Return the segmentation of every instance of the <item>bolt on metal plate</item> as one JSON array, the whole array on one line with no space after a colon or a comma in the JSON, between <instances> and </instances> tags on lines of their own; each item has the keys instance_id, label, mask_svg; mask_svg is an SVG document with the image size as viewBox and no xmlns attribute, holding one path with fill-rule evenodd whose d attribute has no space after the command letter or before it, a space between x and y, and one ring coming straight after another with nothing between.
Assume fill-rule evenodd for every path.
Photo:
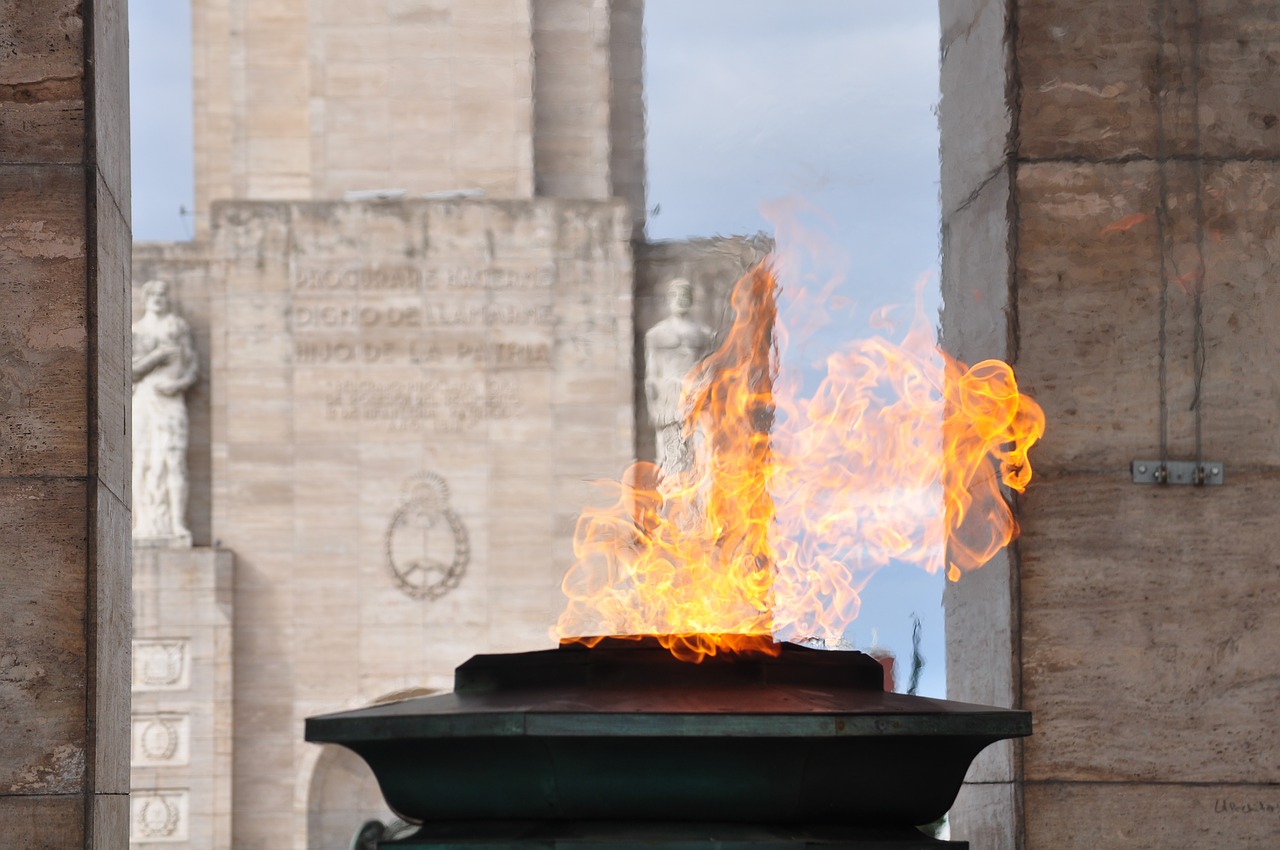
<instances>
[{"instance_id":1,"label":"bolt on metal plate","mask_svg":"<svg viewBox=\"0 0 1280 850\"><path fill-rule=\"evenodd\" d=\"M1136 460L1131 462L1132 482L1138 484L1201 485L1222 485L1224 481L1224 465L1216 462L1172 461L1146 460Z\"/></svg>"}]
</instances>

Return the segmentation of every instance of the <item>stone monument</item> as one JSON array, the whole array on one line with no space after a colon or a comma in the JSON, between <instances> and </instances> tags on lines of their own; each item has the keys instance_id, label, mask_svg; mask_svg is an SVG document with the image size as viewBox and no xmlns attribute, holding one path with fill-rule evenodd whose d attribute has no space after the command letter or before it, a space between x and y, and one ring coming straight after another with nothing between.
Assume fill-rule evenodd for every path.
<instances>
[{"instance_id":1,"label":"stone monument","mask_svg":"<svg viewBox=\"0 0 1280 850\"><path fill-rule=\"evenodd\" d=\"M172 311L167 282L154 279L143 286L145 315L132 325L133 533L135 546L147 547L190 548L193 539L185 521L188 489L186 454L188 442L188 419L184 394L196 380L198 368L190 325Z\"/></svg>"},{"instance_id":2,"label":"stone monument","mask_svg":"<svg viewBox=\"0 0 1280 850\"><path fill-rule=\"evenodd\" d=\"M637 456L652 458L639 373L644 330L666 318L661 293L673 277L691 281L699 308L715 303L751 250L720 239L698 246L644 244L643 121L640 0L538 0L515 8L502 0L377 4L195 0L192 7L197 207L194 242L136 244L137 316L143 316L143 281L164 280L180 293L202 371L187 393L186 517L164 495L155 504L190 530L192 549L140 548L135 558L135 747L133 841L137 848L346 847L361 824L388 815L372 776L354 756L304 743L300 731L307 716L448 688L454 667L475 653L525 650L549 644L579 510L600 495L592 482L617 475ZM687 288L655 339L674 410L683 373L705 353L710 335L690 314ZM652 270L640 272L635 252L649 252Z\"/></svg>"},{"instance_id":3,"label":"stone monument","mask_svg":"<svg viewBox=\"0 0 1280 850\"><path fill-rule=\"evenodd\" d=\"M669 283L668 296L669 315L644 334L645 367L644 385L650 420L655 430L655 461L665 478L679 475L694 467L694 440L683 432L686 408L684 388L686 377L714 347L714 332L688 315L693 304L693 287L685 278L676 278Z\"/></svg>"}]
</instances>

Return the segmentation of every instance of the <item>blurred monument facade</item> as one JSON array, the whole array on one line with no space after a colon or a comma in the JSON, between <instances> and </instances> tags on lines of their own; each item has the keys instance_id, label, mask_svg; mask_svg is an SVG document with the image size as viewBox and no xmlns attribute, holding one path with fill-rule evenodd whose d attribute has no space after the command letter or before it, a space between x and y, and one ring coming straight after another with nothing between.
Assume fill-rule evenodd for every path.
<instances>
[{"instance_id":1,"label":"blurred monument facade","mask_svg":"<svg viewBox=\"0 0 1280 850\"><path fill-rule=\"evenodd\" d=\"M357 758L302 742L305 716L451 687L453 668L473 654L548 647L578 511L598 498L590 482L618 475L635 456L654 457L641 380L644 331L665 317L666 283L678 276L693 282L698 322L716 327L730 285L763 251L758 239L645 244L641 0L355 0L194 0L196 240L134 244L134 318L147 316L142 281L165 281L172 310L188 322L200 375L186 394L189 549L140 548L134 560L135 600L132 841L136 847L345 847L364 820L386 815L371 777Z\"/></svg>"}]
</instances>

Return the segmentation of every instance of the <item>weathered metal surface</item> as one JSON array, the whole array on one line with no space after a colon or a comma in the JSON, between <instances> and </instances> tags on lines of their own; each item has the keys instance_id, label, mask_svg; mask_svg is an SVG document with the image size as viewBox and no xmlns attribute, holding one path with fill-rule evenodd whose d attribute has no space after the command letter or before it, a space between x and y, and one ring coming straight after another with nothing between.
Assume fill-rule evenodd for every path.
<instances>
[{"instance_id":1,"label":"weathered metal surface","mask_svg":"<svg viewBox=\"0 0 1280 850\"><path fill-rule=\"evenodd\" d=\"M307 719L307 740L347 745L370 764L392 809L412 819L430 821L718 821L741 824L900 826L933 821L948 809L975 754L993 741L1030 734L1029 713L882 692L879 663L860 653L825 652L787 644L779 656L719 656L695 665L679 661L651 642L611 641L589 650L572 645L544 652L474 658L457 670L455 693Z\"/></svg>"},{"instance_id":2,"label":"weathered metal surface","mask_svg":"<svg viewBox=\"0 0 1280 850\"><path fill-rule=\"evenodd\" d=\"M911 827L814 829L752 826L718 823L657 823L633 821L617 823L476 822L428 824L413 837L381 845L388 850L577 850L604 847L645 848L649 850L840 850L969 850L969 842L936 840Z\"/></svg>"},{"instance_id":3,"label":"weathered metal surface","mask_svg":"<svg viewBox=\"0 0 1280 850\"><path fill-rule=\"evenodd\" d=\"M1224 481L1224 465L1219 462L1205 462L1185 461L1133 460L1131 464L1132 483L1183 485L1222 485Z\"/></svg>"}]
</instances>

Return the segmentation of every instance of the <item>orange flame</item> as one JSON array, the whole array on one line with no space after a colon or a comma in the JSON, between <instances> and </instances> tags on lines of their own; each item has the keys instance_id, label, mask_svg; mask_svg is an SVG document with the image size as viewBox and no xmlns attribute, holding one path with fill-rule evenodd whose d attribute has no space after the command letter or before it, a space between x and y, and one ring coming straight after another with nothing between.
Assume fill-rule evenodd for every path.
<instances>
[{"instance_id":1,"label":"orange flame","mask_svg":"<svg viewBox=\"0 0 1280 850\"><path fill-rule=\"evenodd\" d=\"M979 567L1016 536L1017 527L1000 484L1021 492L1032 477L1027 451L1043 433L1044 419L1039 406L1019 392L1010 366L992 359L968 368L939 352L919 302L915 322L898 345L878 336L852 344L827 358L827 373L813 394L802 398L795 377L778 373L778 355L786 334L777 321L777 281L767 260L737 283L731 300L737 317L722 346L684 378L685 435L697 449L690 470L665 476L651 464L636 463L618 485L615 505L583 511L575 531L575 561L561 585L569 601L554 631L562 638L594 645L601 637L654 635L678 657L695 661L719 651L775 651L774 639L839 638L858 615L863 587L876 571L894 561L910 562L953 579Z\"/></svg>"}]
</instances>

